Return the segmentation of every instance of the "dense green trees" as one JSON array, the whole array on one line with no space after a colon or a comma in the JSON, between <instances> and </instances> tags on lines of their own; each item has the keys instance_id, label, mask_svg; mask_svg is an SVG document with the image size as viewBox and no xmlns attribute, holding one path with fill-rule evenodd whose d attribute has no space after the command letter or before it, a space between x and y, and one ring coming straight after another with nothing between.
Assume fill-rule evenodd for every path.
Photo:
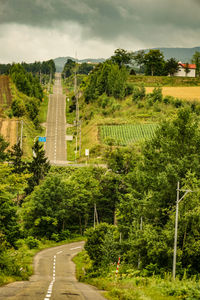
<instances>
[{"instance_id":1,"label":"dense green trees","mask_svg":"<svg viewBox=\"0 0 200 300\"><path fill-rule=\"evenodd\" d=\"M164 56L159 50L150 50L149 52L144 55L145 69L145 75L158 76L163 74L164 67L165 63Z\"/></svg>"},{"instance_id":2,"label":"dense green trees","mask_svg":"<svg viewBox=\"0 0 200 300\"><path fill-rule=\"evenodd\" d=\"M31 73L27 73L21 64L13 64L11 68L10 69L10 74L13 81L18 89L18 90L22 92L28 96L37 98L41 100L42 100L43 96L43 92L38 78L33 76Z\"/></svg>"},{"instance_id":3,"label":"dense green trees","mask_svg":"<svg viewBox=\"0 0 200 300\"><path fill-rule=\"evenodd\" d=\"M116 49L113 56L111 56L111 61L115 64L116 64L121 68L123 66L130 64L133 58L133 53L131 52L129 52L123 49Z\"/></svg>"},{"instance_id":4,"label":"dense green trees","mask_svg":"<svg viewBox=\"0 0 200 300\"><path fill-rule=\"evenodd\" d=\"M70 212L70 207L67 201L66 196L66 190L65 185L63 181L59 176L54 176L46 179L41 185L37 187L31 195L27 197L23 205L23 216L25 229L28 230L31 235L39 237L46 237L50 239L54 236L51 235L61 233L61 231L65 229L65 224L69 218Z\"/></svg>"},{"instance_id":5,"label":"dense green trees","mask_svg":"<svg viewBox=\"0 0 200 300\"><path fill-rule=\"evenodd\" d=\"M94 66L95 65L87 63L83 63L79 65L77 73L79 74L83 74L88 75L89 73L89 72L93 70Z\"/></svg>"},{"instance_id":6,"label":"dense green trees","mask_svg":"<svg viewBox=\"0 0 200 300\"><path fill-rule=\"evenodd\" d=\"M9 245L13 245L16 240L20 238L19 226L17 214L17 208L16 204L14 200L19 193L23 193L23 191L26 186L26 175L22 174L17 174L13 172L13 167L5 163L0 163L0 235L3 240Z\"/></svg>"},{"instance_id":7,"label":"dense green trees","mask_svg":"<svg viewBox=\"0 0 200 300\"><path fill-rule=\"evenodd\" d=\"M165 64L165 72L167 76L169 74L171 76L172 76L179 70L179 66L177 60L174 58L170 58L170 60L169 58Z\"/></svg>"},{"instance_id":8,"label":"dense green trees","mask_svg":"<svg viewBox=\"0 0 200 300\"><path fill-rule=\"evenodd\" d=\"M155 49L152 49L145 53L145 51L143 50L136 52L133 56L133 60L139 67L139 72L145 73L145 75L158 76L165 76L169 75L173 76L178 70L178 62L175 58L171 58L166 61L165 61L163 53L159 50Z\"/></svg>"},{"instance_id":9,"label":"dense green trees","mask_svg":"<svg viewBox=\"0 0 200 300\"><path fill-rule=\"evenodd\" d=\"M96 99L100 96L105 93L109 96L113 96L116 98L123 98L126 94L126 82L128 74L128 72L125 66L119 66L118 64L114 63L110 60L98 65L90 74L86 82L86 86L84 92L85 99L87 103Z\"/></svg>"},{"instance_id":10,"label":"dense green trees","mask_svg":"<svg viewBox=\"0 0 200 300\"><path fill-rule=\"evenodd\" d=\"M64 66L64 68L62 72L62 77L65 78L69 77L74 74L76 65L76 62L71 59L68 59Z\"/></svg>"},{"instance_id":11,"label":"dense green trees","mask_svg":"<svg viewBox=\"0 0 200 300\"><path fill-rule=\"evenodd\" d=\"M55 63L52 59L50 60L41 62L37 61L33 63L27 63L23 62L20 64L26 72L39 76L41 74L50 75L51 73L53 79L56 71ZM9 64L0 64L0 74L9 74L11 69L13 65Z\"/></svg>"}]
</instances>

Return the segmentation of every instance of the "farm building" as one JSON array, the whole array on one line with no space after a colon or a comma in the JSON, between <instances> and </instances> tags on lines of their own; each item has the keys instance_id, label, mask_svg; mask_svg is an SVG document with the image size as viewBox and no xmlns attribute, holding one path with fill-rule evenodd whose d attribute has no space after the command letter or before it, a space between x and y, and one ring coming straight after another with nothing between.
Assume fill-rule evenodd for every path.
<instances>
[{"instance_id":1,"label":"farm building","mask_svg":"<svg viewBox=\"0 0 200 300\"><path fill-rule=\"evenodd\" d=\"M194 64L188 64L180 62L179 63L179 71L174 74L174 76L189 77L195 77L196 75L196 65Z\"/></svg>"}]
</instances>

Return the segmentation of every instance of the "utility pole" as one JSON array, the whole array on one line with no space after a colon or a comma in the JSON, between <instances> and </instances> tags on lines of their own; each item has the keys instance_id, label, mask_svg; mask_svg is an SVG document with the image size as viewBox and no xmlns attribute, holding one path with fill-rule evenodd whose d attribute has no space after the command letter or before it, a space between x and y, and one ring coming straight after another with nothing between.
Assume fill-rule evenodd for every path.
<instances>
[{"instance_id":1,"label":"utility pole","mask_svg":"<svg viewBox=\"0 0 200 300\"><path fill-rule=\"evenodd\" d=\"M76 103L76 131L77 139L79 136L79 158L81 155L81 124L79 112L79 104L78 99L79 97L77 89L77 76L76 67L75 65L74 80L74 91ZM76 59L76 64L77 62L77 57ZM77 149L76 150L77 152Z\"/></svg>"},{"instance_id":2,"label":"utility pole","mask_svg":"<svg viewBox=\"0 0 200 300\"><path fill-rule=\"evenodd\" d=\"M140 231L144 230L143 229L143 218L141 215L140 224ZM138 270L140 268L141 260L141 256L139 252L138 263Z\"/></svg>"},{"instance_id":3,"label":"utility pole","mask_svg":"<svg viewBox=\"0 0 200 300\"><path fill-rule=\"evenodd\" d=\"M77 160L77 135L75 138L76 142L75 155L75 163Z\"/></svg>"},{"instance_id":4,"label":"utility pole","mask_svg":"<svg viewBox=\"0 0 200 300\"><path fill-rule=\"evenodd\" d=\"M52 78L52 73L50 72L49 87L49 93L50 91Z\"/></svg>"},{"instance_id":5,"label":"utility pole","mask_svg":"<svg viewBox=\"0 0 200 300\"><path fill-rule=\"evenodd\" d=\"M178 228L178 218L179 208L179 204L184 197L190 192L194 192L190 190L182 190L181 191L179 181L177 184L177 193L176 208L175 225L174 243L174 247L173 262L173 278L175 281L176 273L176 260L177 248L177 244ZM186 193L179 199L179 192L182 191Z\"/></svg>"},{"instance_id":6,"label":"utility pole","mask_svg":"<svg viewBox=\"0 0 200 300\"><path fill-rule=\"evenodd\" d=\"M81 155L81 136L82 138L81 133L81 119L79 122L79 158Z\"/></svg>"},{"instance_id":7,"label":"utility pole","mask_svg":"<svg viewBox=\"0 0 200 300\"><path fill-rule=\"evenodd\" d=\"M21 120L21 128L20 141L20 147L22 151L23 143L23 120Z\"/></svg>"},{"instance_id":8,"label":"utility pole","mask_svg":"<svg viewBox=\"0 0 200 300\"><path fill-rule=\"evenodd\" d=\"M96 202L94 205L94 229L97 222L97 226L99 224L98 217L97 209L96 206Z\"/></svg>"},{"instance_id":9,"label":"utility pole","mask_svg":"<svg viewBox=\"0 0 200 300\"><path fill-rule=\"evenodd\" d=\"M40 71L40 86L42 83L41 70Z\"/></svg>"}]
</instances>

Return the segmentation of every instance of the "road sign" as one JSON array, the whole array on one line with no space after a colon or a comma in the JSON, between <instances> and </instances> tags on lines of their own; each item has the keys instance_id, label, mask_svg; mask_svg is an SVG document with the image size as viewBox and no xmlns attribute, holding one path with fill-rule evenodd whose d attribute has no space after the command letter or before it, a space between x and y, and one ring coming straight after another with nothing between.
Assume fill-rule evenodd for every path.
<instances>
[{"instance_id":1,"label":"road sign","mask_svg":"<svg viewBox=\"0 0 200 300\"><path fill-rule=\"evenodd\" d=\"M40 137L38 138L39 142L46 142L46 137Z\"/></svg>"},{"instance_id":2,"label":"road sign","mask_svg":"<svg viewBox=\"0 0 200 300\"><path fill-rule=\"evenodd\" d=\"M89 156L89 149L85 149L85 156Z\"/></svg>"}]
</instances>

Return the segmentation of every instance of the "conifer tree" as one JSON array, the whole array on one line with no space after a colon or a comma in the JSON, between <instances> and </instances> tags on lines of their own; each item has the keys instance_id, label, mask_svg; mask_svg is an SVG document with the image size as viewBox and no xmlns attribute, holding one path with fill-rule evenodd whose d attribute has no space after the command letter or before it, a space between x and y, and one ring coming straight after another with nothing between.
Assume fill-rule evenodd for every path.
<instances>
[{"instance_id":1,"label":"conifer tree","mask_svg":"<svg viewBox=\"0 0 200 300\"><path fill-rule=\"evenodd\" d=\"M45 152L42 145L40 145L38 141L36 141L32 149L33 149L33 157L32 161L28 164L28 169L31 174L32 172L32 176L29 178L28 183L28 188L26 189L26 193L28 194L32 192L35 186L39 184L40 180L42 180L44 177L48 172L50 168L50 164L47 158L46 156L45 158Z\"/></svg>"}]
</instances>

